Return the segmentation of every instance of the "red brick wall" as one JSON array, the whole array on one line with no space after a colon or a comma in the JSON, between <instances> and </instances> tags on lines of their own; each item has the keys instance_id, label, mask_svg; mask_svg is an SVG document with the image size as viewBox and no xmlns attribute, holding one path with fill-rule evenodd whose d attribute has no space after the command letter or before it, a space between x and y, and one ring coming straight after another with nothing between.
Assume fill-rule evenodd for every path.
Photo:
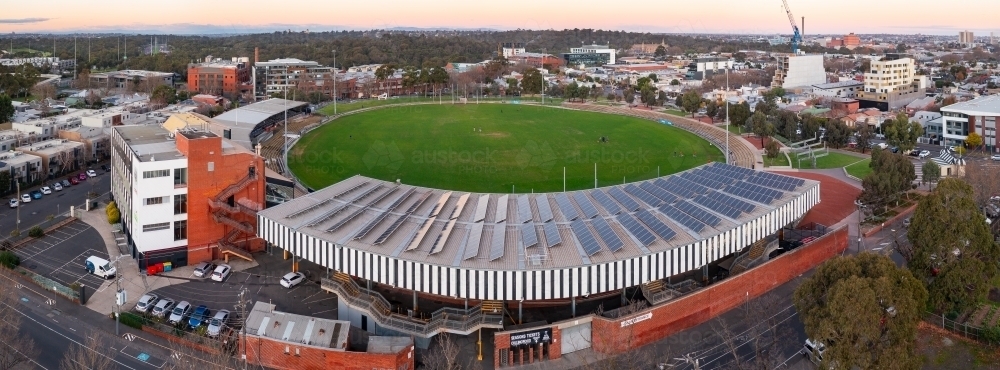
<instances>
[{"instance_id":1,"label":"red brick wall","mask_svg":"<svg viewBox=\"0 0 1000 370\"><path fill-rule=\"evenodd\" d=\"M322 370L329 369L362 370L382 369L405 370L415 369L412 345L396 354L385 354L361 352L344 352L305 346L298 346L288 343L248 336L246 340L246 348L247 362L253 365L260 364L267 367L277 369L302 370ZM243 353L243 341L239 353ZM287 345L288 353L284 352Z\"/></svg>"},{"instance_id":2,"label":"red brick wall","mask_svg":"<svg viewBox=\"0 0 1000 370\"><path fill-rule=\"evenodd\" d=\"M648 344L699 324L739 306L748 298L755 298L809 270L835 255L840 253L848 246L848 229L843 227L809 244L753 269L671 302L622 319L611 319L595 316L592 322L592 346L595 351L611 354L624 352L629 349ZM621 328L621 321L652 312L652 318Z\"/></svg>"},{"instance_id":3,"label":"red brick wall","mask_svg":"<svg viewBox=\"0 0 1000 370\"><path fill-rule=\"evenodd\" d=\"M523 351L515 350L508 352L508 364L512 365L516 365L532 363L539 360L540 355L534 353L539 349L531 348ZM508 332L499 332L494 334L494 368L500 368L500 350L505 349L510 349L510 335L520 331L512 331ZM552 360L561 358L561 343L562 345L561 330L553 324L552 329L552 335L553 339L552 343L548 345L548 354L544 360ZM535 330L539 328L528 329Z\"/></svg>"}]
</instances>

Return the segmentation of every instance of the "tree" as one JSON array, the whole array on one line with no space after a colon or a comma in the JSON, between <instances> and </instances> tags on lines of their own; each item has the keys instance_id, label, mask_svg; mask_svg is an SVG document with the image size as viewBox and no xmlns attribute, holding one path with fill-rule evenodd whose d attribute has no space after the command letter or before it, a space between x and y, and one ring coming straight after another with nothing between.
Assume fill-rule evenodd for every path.
<instances>
[{"instance_id":1,"label":"tree","mask_svg":"<svg viewBox=\"0 0 1000 370\"><path fill-rule=\"evenodd\" d=\"M662 58L666 56L667 55L667 51L664 45L658 45L654 52L654 57L658 58Z\"/></svg>"},{"instance_id":2,"label":"tree","mask_svg":"<svg viewBox=\"0 0 1000 370\"><path fill-rule=\"evenodd\" d=\"M998 271L996 261L1000 259L1000 249L994 240L985 221L985 217L973 201L973 188L963 180L955 178L947 178L940 181L934 192L920 201L912 218L907 234L912 249L903 255L907 260L907 267L926 285L929 295L929 306L939 312L961 312L985 299L992 282Z\"/></svg>"},{"instance_id":3,"label":"tree","mask_svg":"<svg viewBox=\"0 0 1000 370\"><path fill-rule=\"evenodd\" d=\"M701 108L702 100L698 93L690 89L681 96L681 101L683 109L688 112L692 114Z\"/></svg>"},{"instance_id":4,"label":"tree","mask_svg":"<svg viewBox=\"0 0 1000 370\"><path fill-rule=\"evenodd\" d=\"M668 100L668 97L666 93L666 92L662 91L662 90L658 92L657 100L657 104L661 106L665 105Z\"/></svg>"},{"instance_id":5,"label":"tree","mask_svg":"<svg viewBox=\"0 0 1000 370\"><path fill-rule=\"evenodd\" d=\"M978 149L982 146L983 142L982 136L975 132L970 130L964 143L968 148L973 149Z\"/></svg>"},{"instance_id":6,"label":"tree","mask_svg":"<svg viewBox=\"0 0 1000 370\"><path fill-rule=\"evenodd\" d=\"M828 145L834 148L841 148L847 145L849 138L853 133L852 129L840 120L835 120L831 121L827 121L826 126L825 139Z\"/></svg>"},{"instance_id":7,"label":"tree","mask_svg":"<svg viewBox=\"0 0 1000 370\"><path fill-rule=\"evenodd\" d=\"M648 77L641 77L636 80L635 91L640 91L644 88L652 83L652 80Z\"/></svg>"},{"instance_id":8,"label":"tree","mask_svg":"<svg viewBox=\"0 0 1000 370\"><path fill-rule=\"evenodd\" d=\"M776 140L771 140L764 146L765 154L771 161L773 164L774 159L780 155L780 148Z\"/></svg>"},{"instance_id":9,"label":"tree","mask_svg":"<svg viewBox=\"0 0 1000 370\"><path fill-rule=\"evenodd\" d=\"M716 100L708 100L705 104L706 113L708 117L715 118L719 111L718 106L715 101Z\"/></svg>"},{"instance_id":10,"label":"tree","mask_svg":"<svg viewBox=\"0 0 1000 370\"><path fill-rule=\"evenodd\" d=\"M374 73L375 78L379 82L383 82L390 77L394 75L397 68L394 64L384 64L379 66Z\"/></svg>"},{"instance_id":11,"label":"tree","mask_svg":"<svg viewBox=\"0 0 1000 370\"><path fill-rule=\"evenodd\" d=\"M103 354L110 345L99 331L93 331L82 344L75 344L71 346L64 356L60 364L60 369L65 370L110 370L116 368L111 358Z\"/></svg>"},{"instance_id":12,"label":"tree","mask_svg":"<svg viewBox=\"0 0 1000 370\"><path fill-rule=\"evenodd\" d=\"M932 161L926 161L922 166L922 180L921 178L922 183L931 184L935 183L940 180L941 176L941 168L936 162ZM996 183L994 180L990 182Z\"/></svg>"},{"instance_id":13,"label":"tree","mask_svg":"<svg viewBox=\"0 0 1000 370\"><path fill-rule=\"evenodd\" d=\"M580 87L575 80L567 86L564 93L564 97L569 100L572 101L580 96Z\"/></svg>"},{"instance_id":14,"label":"tree","mask_svg":"<svg viewBox=\"0 0 1000 370\"><path fill-rule=\"evenodd\" d=\"M541 93L543 81L543 78L541 73L538 69L532 68L525 71L523 77L521 81L521 85L522 89L525 93L532 94L537 94Z\"/></svg>"},{"instance_id":15,"label":"tree","mask_svg":"<svg viewBox=\"0 0 1000 370\"><path fill-rule=\"evenodd\" d=\"M885 135L887 143L891 146L898 147L901 152L907 152L911 150L915 147L918 138L923 135L923 128L918 122L910 122L909 118L904 112L900 112L894 120L886 120L882 125L883 131Z\"/></svg>"},{"instance_id":16,"label":"tree","mask_svg":"<svg viewBox=\"0 0 1000 370\"><path fill-rule=\"evenodd\" d=\"M760 110L756 110L748 122L748 131L752 132L761 139L761 146L763 147L765 143L764 139L770 135L767 135L768 131L768 125L771 125L768 121L768 117ZM772 130L773 132L773 125Z\"/></svg>"},{"instance_id":17,"label":"tree","mask_svg":"<svg viewBox=\"0 0 1000 370\"><path fill-rule=\"evenodd\" d=\"M730 120L731 124L742 126L747 126L748 121L751 115L749 104L745 101L738 104L731 104L729 108ZM753 130L745 130L750 132Z\"/></svg>"},{"instance_id":18,"label":"tree","mask_svg":"<svg viewBox=\"0 0 1000 370\"><path fill-rule=\"evenodd\" d=\"M916 177L913 164L903 155L876 148L872 150L872 157L869 165L873 171L862 180L862 192L859 196L859 201L874 208L885 207L897 201L900 193L909 190Z\"/></svg>"},{"instance_id":19,"label":"tree","mask_svg":"<svg viewBox=\"0 0 1000 370\"><path fill-rule=\"evenodd\" d=\"M645 85L640 91L640 101L644 103L648 108L656 103L656 92L654 88L650 85Z\"/></svg>"},{"instance_id":20,"label":"tree","mask_svg":"<svg viewBox=\"0 0 1000 370\"><path fill-rule=\"evenodd\" d=\"M624 94L624 98L627 104L631 105L634 101L635 99L635 95L632 91L628 90L626 90L622 93Z\"/></svg>"},{"instance_id":21,"label":"tree","mask_svg":"<svg viewBox=\"0 0 1000 370\"><path fill-rule=\"evenodd\" d=\"M578 93L581 100L586 101L586 100L590 94L591 90L591 88L587 86L580 86L579 89L579 93Z\"/></svg>"},{"instance_id":22,"label":"tree","mask_svg":"<svg viewBox=\"0 0 1000 370\"><path fill-rule=\"evenodd\" d=\"M860 150L864 154L866 150L871 149L871 142L874 137L874 131L871 126L864 123L858 132L856 148Z\"/></svg>"},{"instance_id":23,"label":"tree","mask_svg":"<svg viewBox=\"0 0 1000 370\"><path fill-rule=\"evenodd\" d=\"M11 122L13 118L15 111L12 102L11 98L5 94L0 94L0 123L4 123Z\"/></svg>"},{"instance_id":24,"label":"tree","mask_svg":"<svg viewBox=\"0 0 1000 370\"><path fill-rule=\"evenodd\" d=\"M154 88L154 89L151 95L150 100L158 103L167 105L177 103L177 97L176 90L172 87L168 85L161 85Z\"/></svg>"},{"instance_id":25,"label":"tree","mask_svg":"<svg viewBox=\"0 0 1000 370\"><path fill-rule=\"evenodd\" d=\"M653 82L659 82L658 79L657 75L654 73L650 73L647 77Z\"/></svg>"},{"instance_id":26,"label":"tree","mask_svg":"<svg viewBox=\"0 0 1000 370\"><path fill-rule=\"evenodd\" d=\"M803 322L808 337L825 345L822 368L849 369L853 367L865 369L918 369L922 361L916 350L917 328L928 294L922 283L904 268L898 266L889 258L879 254L866 252L853 256L838 256L825 262L795 290L793 301Z\"/></svg>"},{"instance_id":27,"label":"tree","mask_svg":"<svg viewBox=\"0 0 1000 370\"><path fill-rule=\"evenodd\" d=\"M675 86L680 85L680 81L676 79L672 79L674 80L671 80L670 85Z\"/></svg>"},{"instance_id":28,"label":"tree","mask_svg":"<svg viewBox=\"0 0 1000 370\"><path fill-rule=\"evenodd\" d=\"M770 91L774 96L779 97L784 97L786 94L786 90L779 86L771 89Z\"/></svg>"}]
</instances>

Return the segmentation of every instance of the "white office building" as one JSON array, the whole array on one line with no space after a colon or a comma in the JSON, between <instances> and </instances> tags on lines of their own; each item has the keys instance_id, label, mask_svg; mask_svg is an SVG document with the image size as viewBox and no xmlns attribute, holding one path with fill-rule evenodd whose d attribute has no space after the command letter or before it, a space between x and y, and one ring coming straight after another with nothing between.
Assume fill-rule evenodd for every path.
<instances>
[{"instance_id":1,"label":"white office building","mask_svg":"<svg viewBox=\"0 0 1000 370\"><path fill-rule=\"evenodd\" d=\"M852 80L843 81L813 85L813 92L816 96L828 98L848 98L852 99L856 97L858 92L863 89L864 83L859 81Z\"/></svg>"},{"instance_id":2,"label":"white office building","mask_svg":"<svg viewBox=\"0 0 1000 370\"><path fill-rule=\"evenodd\" d=\"M983 145L991 151L996 151L997 145L996 136L998 116L1000 118L1000 96L992 95L982 97L972 100L949 105L941 108L943 132L943 138L942 145L955 145L963 143L966 139L969 133L975 131L983 138Z\"/></svg>"},{"instance_id":3,"label":"white office building","mask_svg":"<svg viewBox=\"0 0 1000 370\"><path fill-rule=\"evenodd\" d=\"M808 87L827 83L826 73L823 65L824 59L824 55L781 55L777 57L777 66L771 87L781 87L786 89L800 87Z\"/></svg>"}]
</instances>

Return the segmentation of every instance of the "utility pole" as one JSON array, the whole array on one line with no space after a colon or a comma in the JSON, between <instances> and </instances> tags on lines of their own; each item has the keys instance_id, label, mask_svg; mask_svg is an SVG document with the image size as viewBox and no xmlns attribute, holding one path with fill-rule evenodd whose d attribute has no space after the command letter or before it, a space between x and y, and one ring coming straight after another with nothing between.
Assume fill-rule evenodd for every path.
<instances>
[{"instance_id":1,"label":"utility pole","mask_svg":"<svg viewBox=\"0 0 1000 370\"><path fill-rule=\"evenodd\" d=\"M246 319L247 321L246 306L248 305L247 294L248 292L246 288L243 288L238 295L239 300L235 306L235 309L239 312L241 323L240 335L241 335L243 343L242 347L243 349L242 353L243 369L246 370L248 366L246 352L246 348L247 344L246 339Z\"/></svg>"},{"instance_id":2,"label":"utility pole","mask_svg":"<svg viewBox=\"0 0 1000 370\"><path fill-rule=\"evenodd\" d=\"M125 255L119 255L114 261L115 275L116 293L115 310L116 332L116 336L120 336L120 324L121 304L123 303L125 296L121 288L121 282L120 261Z\"/></svg>"}]
</instances>

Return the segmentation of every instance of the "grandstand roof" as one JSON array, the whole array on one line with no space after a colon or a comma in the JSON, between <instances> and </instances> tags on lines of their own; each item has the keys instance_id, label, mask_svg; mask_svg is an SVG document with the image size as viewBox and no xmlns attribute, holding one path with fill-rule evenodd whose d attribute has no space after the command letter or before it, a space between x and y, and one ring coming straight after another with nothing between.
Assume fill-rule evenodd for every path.
<instances>
[{"instance_id":1,"label":"grandstand roof","mask_svg":"<svg viewBox=\"0 0 1000 370\"><path fill-rule=\"evenodd\" d=\"M228 111L218 116L214 117L214 122L222 126L231 131L231 140L252 150L252 143L251 133L259 125L270 119L282 114L286 111L306 106L308 103L276 98L275 98L251 104ZM220 136L223 134L217 132Z\"/></svg>"},{"instance_id":2,"label":"grandstand roof","mask_svg":"<svg viewBox=\"0 0 1000 370\"><path fill-rule=\"evenodd\" d=\"M259 212L259 216L308 236L353 249L404 259L440 265L484 269L524 269L529 264L544 262L552 267L580 266L615 261L668 250L715 236L747 223L791 201L820 184L812 181L718 163L713 163L680 173L630 184L562 193L528 194L482 194L424 188L355 176L313 193Z\"/></svg>"}]
</instances>

